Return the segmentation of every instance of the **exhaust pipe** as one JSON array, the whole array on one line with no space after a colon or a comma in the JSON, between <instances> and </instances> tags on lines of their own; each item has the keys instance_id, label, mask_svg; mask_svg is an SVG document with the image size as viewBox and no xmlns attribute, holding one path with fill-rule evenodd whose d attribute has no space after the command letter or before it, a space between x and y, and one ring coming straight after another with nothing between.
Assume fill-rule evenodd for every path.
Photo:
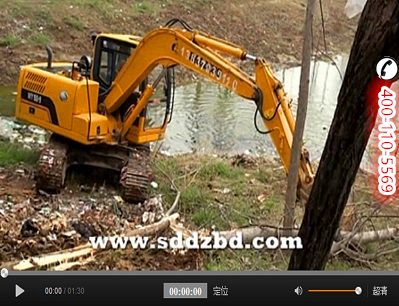
<instances>
[{"instance_id":1,"label":"exhaust pipe","mask_svg":"<svg viewBox=\"0 0 399 306\"><path fill-rule=\"evenodd\" d=\"M53 52L50 46L48 45L46 45L47 57L48 57L47 62L47 68L50 69L52 68L52 64Z\"/></svg>"}]
</instances>

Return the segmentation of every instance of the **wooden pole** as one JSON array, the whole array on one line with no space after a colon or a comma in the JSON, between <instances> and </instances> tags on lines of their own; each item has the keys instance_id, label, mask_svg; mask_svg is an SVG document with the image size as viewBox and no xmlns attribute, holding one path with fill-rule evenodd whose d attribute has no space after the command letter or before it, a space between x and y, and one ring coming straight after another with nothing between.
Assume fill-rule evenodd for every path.
<instances>
[{"instance_id":1,"label":"wooden pole","mask_svg":"<svg viewBox=\"0 0 399 306\"><path fill-rule=\"evenodd\" d=\"M315 4L316 0L308 0L306 11L306 15L304 33L304 37L302 53L302 62L299 93L297 111L294 135L290 159L290 166L287 181L286 201L284 215L284 228L293 228L295 206L297 190L300 161L300 157L302 146L302 140L305 126L309 91L309 81L312 47L312 26ZM291 231L287 229L285 235L291 235Z\"/></svg>"}]
</instances>

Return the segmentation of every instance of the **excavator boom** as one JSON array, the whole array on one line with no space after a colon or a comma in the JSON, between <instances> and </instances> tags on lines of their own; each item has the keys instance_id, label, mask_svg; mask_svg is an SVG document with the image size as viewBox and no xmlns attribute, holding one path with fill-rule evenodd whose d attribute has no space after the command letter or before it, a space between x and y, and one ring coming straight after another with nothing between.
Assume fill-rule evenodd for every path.
<instances>
[{"instance_id":1,"label":"excavator boom","mask_svg":"<svg viewBox=\"0 0 399 306\"><path fill-rule=\"evenodd\" d=\"M178 65L182 66L234 92L243 98L254 101L266 128L264 134L268 134L271 138L287 173L288 173L295 125L293 115L281 82L274 75L271 69L264 59L248 54L244 48L201 32L188 29L162 27L147 34L140 42L135 50L126 62L114 80L103 103L109 113L115 112L153 70L156 66L161 65L166 69ZM121 136L124 137L139 114L146 106L153 93L157 84L148 84L133 110L124 120ZM314 175L306 149L302 150L301 157L301 165L299 173L299 190L304 194L308 194L313 183ZM227 59L226 55L241 60L253 60L255 70L254 77L250 76Z\"/></svg>"}]
</instances>

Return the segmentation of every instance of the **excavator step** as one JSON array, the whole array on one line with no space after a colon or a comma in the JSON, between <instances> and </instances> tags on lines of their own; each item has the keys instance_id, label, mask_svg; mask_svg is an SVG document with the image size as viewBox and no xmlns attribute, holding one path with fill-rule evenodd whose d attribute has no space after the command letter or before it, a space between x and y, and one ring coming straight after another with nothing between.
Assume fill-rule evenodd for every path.
<instances>
[{"instance_id":1,"label":"excavator step","mask_svg":"<svg viewBox=\"0 0 399 306\"><path fill-rule=\"evenodd\" d=\"M54 193L58 192L64 187L67 165L67 160L68 142L63 138L55 134L52 134L48 142L42 150L38 163L38 169L36 175L36 189L38 189Z\"/></svg>"}]
</instances>

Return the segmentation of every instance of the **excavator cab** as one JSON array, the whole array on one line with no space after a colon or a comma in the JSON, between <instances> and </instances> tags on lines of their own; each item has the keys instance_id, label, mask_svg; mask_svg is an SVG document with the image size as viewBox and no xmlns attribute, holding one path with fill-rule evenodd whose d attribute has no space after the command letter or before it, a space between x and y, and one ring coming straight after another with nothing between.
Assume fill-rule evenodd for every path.
<instances>
[{"instance_id":1,"label":"excavator cab","mask_svg":"<svg viewBox=\"0 0 399 306\"><path fill-rule=\"evenodd\" d=\"M138 100L146 88L147 84L151 84L159 78L155 90L155 94L137 118L126 137L128 141L137 144L145 143L156 140L155 138L163 138L167 124L170 122L172 109L174 98L174 85L175 87L173 68L168 68L164 71L162 66L158 65L153 70L142 82L136 89L125 101L118 110L118 114L123 121L129 113L137 104ZM92 38L94 49L93 65L91 71L91 78L95 81L99 83L99 103L105 99L112 86L113 82L125 64L127 60L136 48L140 41L140 37L124 35L114 35L100 34Z\"/></svg>"},{"instance_id":2,"label":"excavator cab","mask_svg":"<svg viewBox=\"0 0 399 306\"><path fill-rule=\"evenodd\" d=\"M94 58L92 70L92 79L98 82L100 86L100 95L106 93L111 86L113 81L125 62L137 45L134 43L128 43L120 40L109 38L106 36L102 36L95 40Z\"/></svg>"}]
</instances>

